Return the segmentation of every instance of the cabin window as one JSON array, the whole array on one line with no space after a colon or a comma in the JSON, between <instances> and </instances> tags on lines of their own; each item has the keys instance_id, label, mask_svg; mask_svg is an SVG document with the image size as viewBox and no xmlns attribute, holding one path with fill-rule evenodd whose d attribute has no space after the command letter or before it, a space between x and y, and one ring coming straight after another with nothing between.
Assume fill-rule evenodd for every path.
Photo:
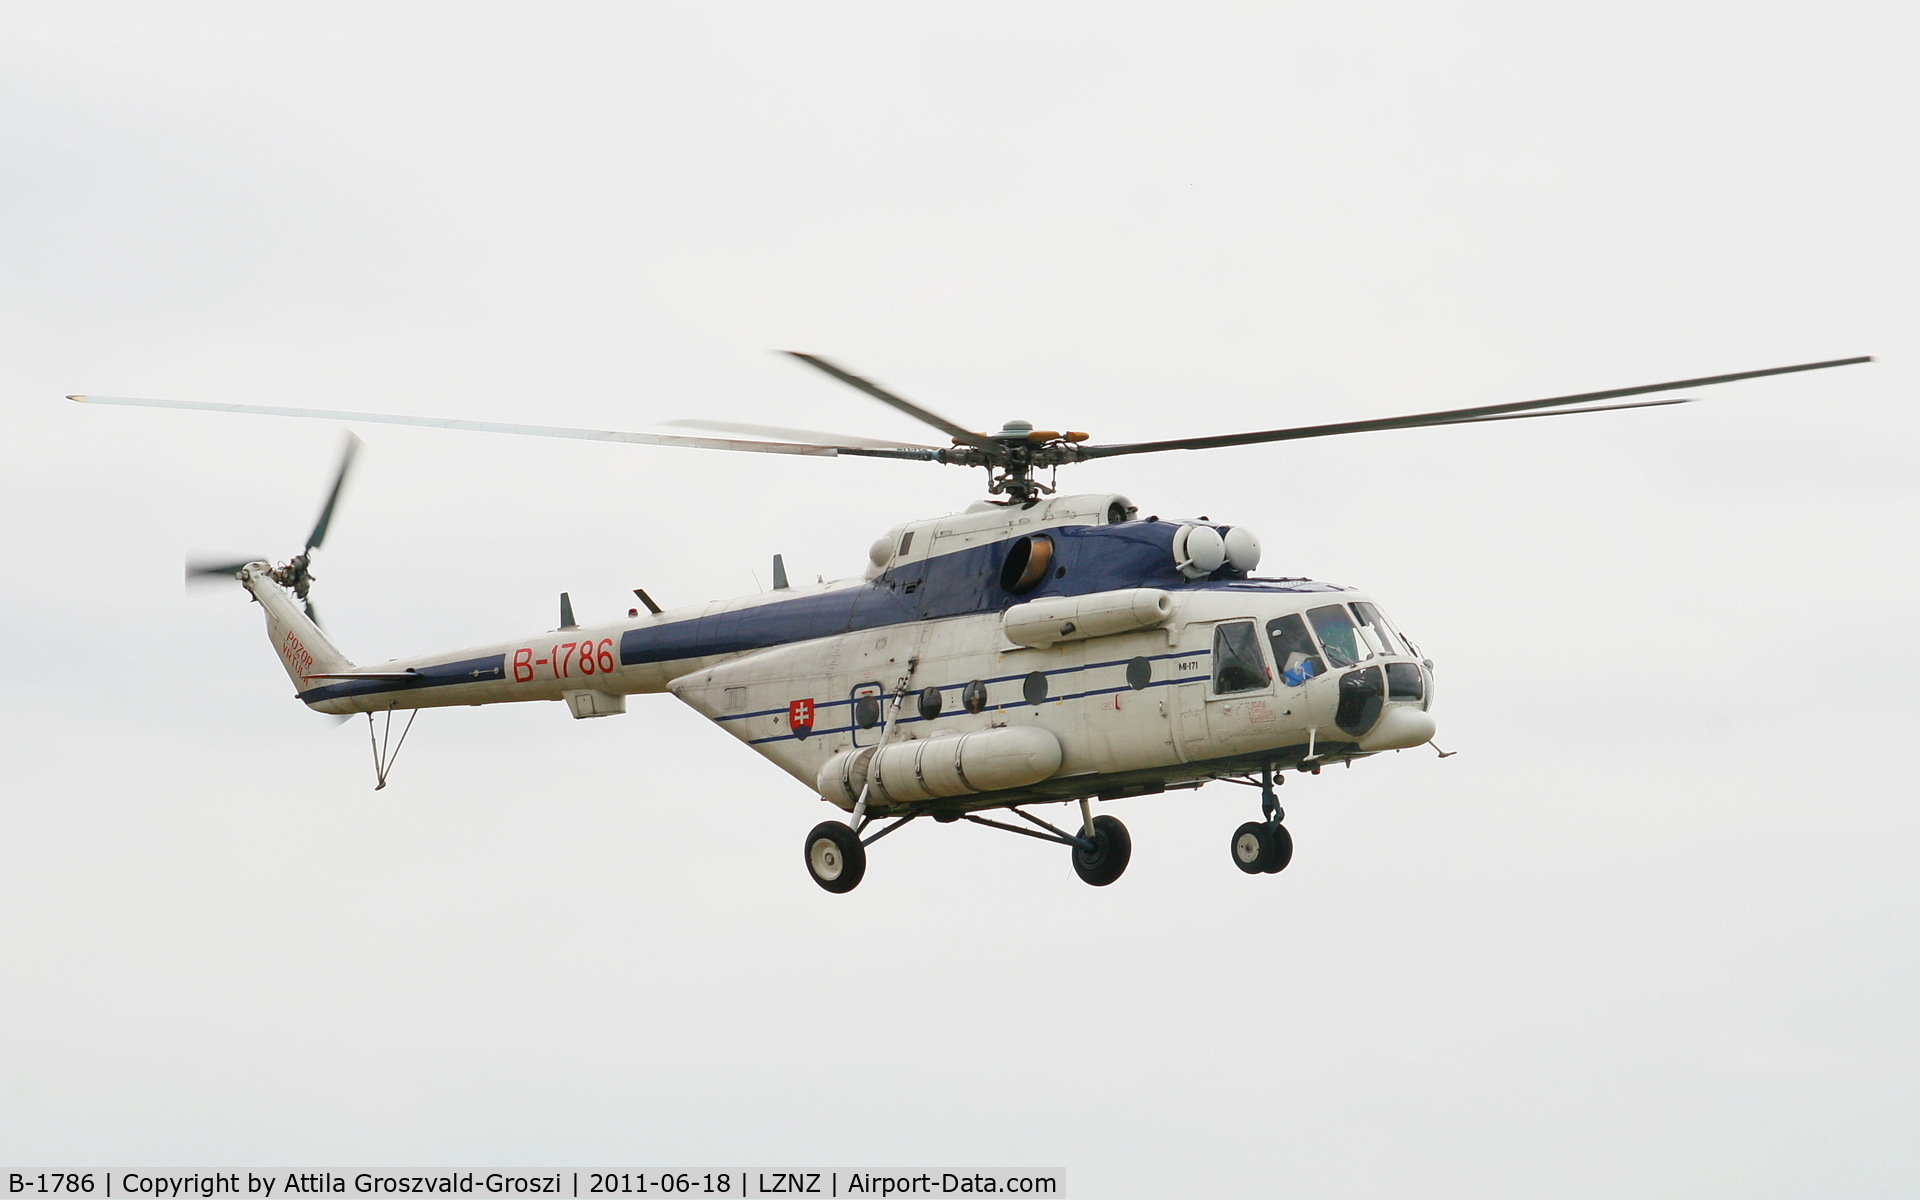
<instances>
[{"instance_id":1,"label":"cabin window","mask_svg":"<svg viewBox=\"0 0 1920 1200\"><path fill-rule=\"evenodd\" d=\"M1352 607L1363 637L1376 654L1402 656L1408 653L1397 634L1375 605L1364 601L1354 603Z\"/></svg>"},{"instance_id":2,"label":"cabin window","mask_svg":"<svg viewBox=\"0 0 1920 1200\"><path fill-rule=\"evenodd\" d=\"M902 535L897 553L899 557L905 557L908 553L911 547L913 539L913 531L909 530Z\"/></svg>"},{"instance_id":3,"label":"cabin window","mask_svg":"<svg viewBox=\"0 0 1920 1200\"><path fill-rule=\"evenodd\" d=\"M940 687L927 687L918 696L918 710L922 719L930 721L939 716L943 709L943 697Z\"/></svg>"},{"instance_id":4,"label":"cabin window","mask_svg":"<svg viewBox=\"0 0 1920 1200\"><path fill-rule=\"evenodd\" d=\"M1152 662L1147 658L1142 656L1131 659L1126 668L1126 681L1132 690L1143 690L1150 685L1152 678Z\"/></svg>"},{"instance_id":5,"label":"cabin window","mask_svg":"<svg viewBox=\"0 0 1920 1200\"><path fill-rule=\"evenodd\" d=\"M853 714L854 722L860 729L872 729L880 723L882 711L881 704L881 689L878 683L866 683L854 689L853 702Z\"/></svg>"},{"instance_id":6,"label":"cabin window","mask_svg":"<svg viewBox=\"0 0 1920 1200\"><path fill-rule=\"evenodd\" d=\"M1045 579L1051 567L1054 547L1051 537L1044 534L1033 534L1011 542L1000 573L1001 584L1009 592L1017 595L1029 592Z\"/></svg>"},{"instance_id":7,"label":"cabin window","mask_svg":"<svg viewBox=\"0 0 1920 1200\"><path fill-rule=\"evenodd\" d=\"M1308 610L1307 616L1331 666L1336 668L1354 665L1371 654L1360 642L1356 626L1343 605L1328 605Z\"/></svg>"},{"instance_id":8,"label":"cabin window","mask_svg":"<svg viewBox=\"0 0 1920 1200\"><path fill-rule=\"evenodd\" d=\"M1301 617L1297 614L1290 614L1267 623L1266 628L1282 680L1287 686L1298 687L1309 679L1324 673L1325 667Z\"/></svg>"},{"instance_id":9,"label":"cabin window","mask_svg":"<svg viewBox=\"0 0 1920 1200\"><path fill-rule=\"evenodd\" d=\"M977 715L986 709L988 702L987 686L982 681L974 680L966 684L962 690L961 703L966 712Z\"/></svg>"},{"instance_id":10,"label":"cabin window","mask_svg":"<svg viewBox=\"0 0 1920 1200\"><path fill-rule=\"evenodd\" d=\"M1023 682L1023 696L1029 705L1039 705L1047 699L1049 687L1046 673L1039 671L1028 673Z\"/></svg>"},{"instance_id":11,"label":"cabin window","mask_svg":"<svg viewBox=\"0 0 1920 1200\"><path fill-rule=\"evenodd\" d=\"M1255 627L1252 622L1236 622L1216 626L1213 649L1214 694L1222 695L1264 689L1269 683L1266 667L1260 653Z\"/></svg>"}]
</instances>

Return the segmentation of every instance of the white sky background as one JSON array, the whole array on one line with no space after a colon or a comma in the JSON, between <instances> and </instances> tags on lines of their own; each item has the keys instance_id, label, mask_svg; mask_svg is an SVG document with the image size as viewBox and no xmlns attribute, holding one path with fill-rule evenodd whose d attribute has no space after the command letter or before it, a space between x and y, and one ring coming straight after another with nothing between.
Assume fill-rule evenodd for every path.
<instances>
[{"instance_id":1,"label":"white sky background","mask_svg":"<svg viewBox=\"0 0 1920 1200\"><path fill-rule=\"evenodd\" d=\"M1920 900L1912 778L1915 472L1911 20L1892 4L1471 5L972 6L948 20L915 6L569 6L553 11L327 6L324 22L249 5L12 7L0 21L0 632L0 1169L1022 1170L1060 1175L1072 1196L1909 1196L1920 1183ZM1375 416L1871 353L1879 364L1702 391L1697 406L1097 463L1068 477L1169 516L1203 513L1259 531L1268 569L1366 586L1439 662L1441 744L1287 784L1297 858L1281 877L1241 876L1225 844L1256 798L1228 785L1112 805L1134 831L1134 865L1111 889L1085 888L1059 850L969 827L912 827L875 847L860 890L828 897L804 876L801 835L830 809L668 697L636 698L625 718L574 723L559 705L428 712L378 795L360 725L337 729L295 705L243 592L179 587L181 556L293 553L319 506L341 435L322 423L77 406L70 391L626 428L695 415L925 440L928 431L768 350L815 350L977 428L1014 416L1123 441ZM585 621L625 611L634 585L674 604L755 590L779 550L797 577L852 574L882 529L971 501L981 476L927 465L762 457L370 427L315 592L335 638L361 661L547 629L565 588Z\"/></svg>"}]
</instances>

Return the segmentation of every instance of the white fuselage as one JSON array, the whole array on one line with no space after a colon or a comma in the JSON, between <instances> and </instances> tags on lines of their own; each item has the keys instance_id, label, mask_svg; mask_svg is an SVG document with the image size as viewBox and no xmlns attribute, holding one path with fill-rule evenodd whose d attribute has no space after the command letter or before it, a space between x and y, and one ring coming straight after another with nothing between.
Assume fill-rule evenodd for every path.
<instances>
[{"instance_id":1,"label":"white fuselage","mask_svg":"<svg viewBox=\"0 0 1920 1200\"><path fill-rule=\"evenodd\" d=\"M822 779L856 751L1028 727L1047 734L973 739L975 744L1051 741L1042 779L1018 774L1019 786L953 793L967 782L916 787L890 766L893 791L940 811L958 812L1030 800L1143 794L1270 766L1306 768L1429 740L1432 667L1361 592L1306 580L1261 580L1225 567L1200 580L1172 569L1190 523L1116 520L1118 497L1082 496L1021 509L995 507L898 528L875 545L867 578L774 592L361 668L348 663L257 564L241 576L266 609L271 633L304 702L332 714L564 698L580 718L623 712L627 694L670 692L842 808L853 802ZM917 773L948 747L943 743L889 755ZM874 812L907 810L877 788Z\"/></svg>"}]
</instances>

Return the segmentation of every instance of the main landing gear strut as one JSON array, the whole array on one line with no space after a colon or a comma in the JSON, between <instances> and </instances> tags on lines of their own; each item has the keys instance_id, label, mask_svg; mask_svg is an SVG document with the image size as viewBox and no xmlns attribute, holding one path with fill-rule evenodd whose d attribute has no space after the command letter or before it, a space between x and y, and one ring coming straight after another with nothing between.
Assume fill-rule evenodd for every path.
<instances>
[{"instance_id":1,"label":"main landing gear strut","mask_svg":"<svg viewBox=\"0 0 1920 1200\"><path fill-rule=\"evenodd\" d=\"M1130 862L1131 840L1128 831L1118 819L1108 815L1092 816L1086 799L1080 802L1082 822L1079 834L1070 833L1016 807L1008 810L1038 829L1031 830L973 814L962 814L961 819L1016 834L1070 846L1074 870L1083 881L1093 886L1105 886L1119 879ZM807 835L805 857L809 874L822 889L836 894L851 891L864 877L867 846L924 814L914 814L896 819L869 836L861 837L872 819L862 815L854 826L837 820L823 821Z\"/></svg>"},{"instance_id":2,"label":"main landing gear strut","mask_svg":"<svg viewBox=\"0 0 1920 1200\"><path fill-rule=\"evenodd\" d=\"M1263 768L1260 783L1263 821L1243 823L1234 833L1230 847L1235 865L1248 874L1277 873L1289 865L1293 850L1291 834L1282 823L1285 815L1277 800L1276 787L1280 781L1270 765Z\"/></svg>"}]
</instances>

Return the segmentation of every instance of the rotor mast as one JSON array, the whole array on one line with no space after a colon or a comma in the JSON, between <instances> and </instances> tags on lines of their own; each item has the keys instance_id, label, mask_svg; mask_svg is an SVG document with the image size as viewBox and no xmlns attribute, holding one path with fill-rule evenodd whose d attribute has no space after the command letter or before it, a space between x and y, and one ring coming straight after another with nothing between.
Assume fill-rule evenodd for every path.
<instances>
[{"instance_id":1,"label":"rotor mast","mask_svg":"<svg viewBox=\"0 0 1920 1200\"><path fill-rule=\"evenodd\" d=\"M969 445L956 440L955 448L941 452L941 461L958 465L983 467L989 471L989 495L1005 496L1008 503L1025 505L1057 490L1052 484L1035 479L1035 471L1079 460L1076 444L1088 440L1088 433L1072 431L1035 430L1029 422L1009 419L1000 431L985 438L986 446Z\"/></svg>"}]
</instances>

